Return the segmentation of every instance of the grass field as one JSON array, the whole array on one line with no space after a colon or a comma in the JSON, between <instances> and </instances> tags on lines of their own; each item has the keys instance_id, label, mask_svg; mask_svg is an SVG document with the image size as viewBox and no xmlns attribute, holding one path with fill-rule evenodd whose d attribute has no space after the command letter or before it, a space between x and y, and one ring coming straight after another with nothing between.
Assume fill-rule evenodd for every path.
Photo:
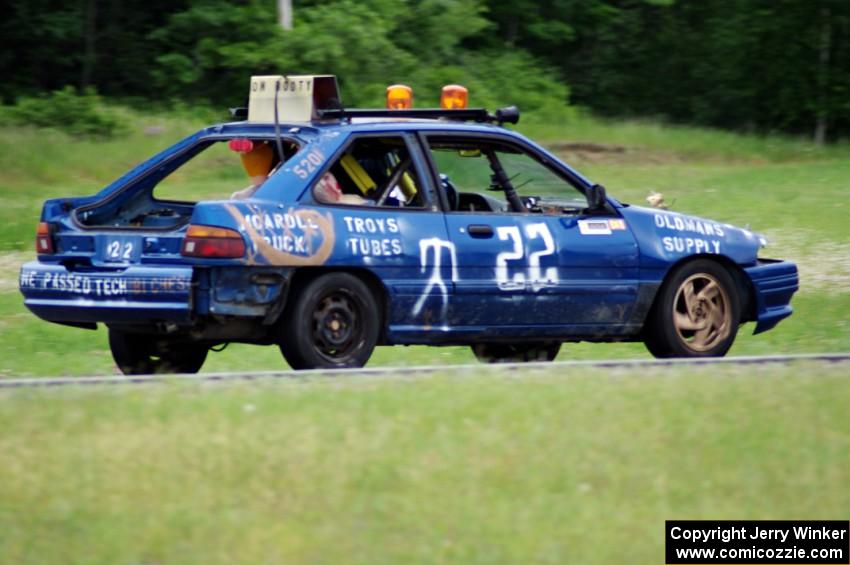
<instances>
[{"instance_id":1,"label":"grass field","mask_svg":"<svg viewBox=\"0 0 850 565\"><path fill-rule=\"evenodd\" d=\"M520 374L484 368L473 374L413 378L311 379L227 385L179 383L118 388L10 391L0 394L0 546L6 563L663 563L664 519L845 519L850 513L850 493L846 480L850 457L849 391L846 366L800 363L788 366L620 370L535 368Z\"/></svg>"},{"instance_id":2,"label":"grass field","mask_svg":"<svg viewBox=\"0 0 850 565\"><path fill-rule=\"evenodd\" d=\"M794 300L795 315L770 333L754 337L745 325L731 354L842 351L850 350L850 222L850 146L819 148L803 140L745 135L640 122L607 122L580 116L568 123L553 124L530 120L519 129L548 144L585 175L606 185L611 194L623 201L641 204L650 191L661 191L676 210L747 227L767 234L771 242L767 255L795 260L801 268L802 288ZM94 192L141 160L196 129L200 124L171 117L132 115L133 134L110 142L74 139L58 132L0 128L0 339L0 376L54 374L109 374L116 371L106 348L105 330L91 332L46 324L33 317L22 307L16 279L19 265L32 256L33 231L44 198ZM228 153L210 154L207 161L180 179L188 196L224 195L245 183L234 159ZM204 370L275 369L286 367L278 351L273 347L233 346L222 353L211 355ZM474 360L467 348L412 348L379 348L371 363L399 365L470 362ZM584 344L564 346L560 359L574 359L648 356L641 344L596 345Z\"/></svg>"}]
</instances>

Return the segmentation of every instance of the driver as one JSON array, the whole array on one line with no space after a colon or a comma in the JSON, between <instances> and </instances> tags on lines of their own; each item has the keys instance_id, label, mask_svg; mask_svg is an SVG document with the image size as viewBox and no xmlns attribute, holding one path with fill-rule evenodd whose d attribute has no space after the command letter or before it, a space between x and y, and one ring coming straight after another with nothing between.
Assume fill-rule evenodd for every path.
<instances>
[{"instance_id":1,"label":"driver","mask_svg":"<svg viewBox=\"0 0 850 565\"><path fill-rule=\"evenodd\" d=\"M331 172L327 172L319 181L314 188L314 194L319 202L328 204L368 205L373 203L372 201L355 194L347 194L343 193L339 183L335 176Z\"/></svg>"},{"instance_id":2,"label":"driver","mask_svg":"<svg viewBox=\"0 0 850 565\"><path fill-rule=\"evenodd\" d=\"M247 151L239 151L240 157L244 168L249 176L251 184L247 187L241 190L234 192L231 196L232 199L247 199L251 197L267 179L274 168L277 160L274 150L268 142L264 142L254 143L251 149Z\"/></svg>"}]
</instances>

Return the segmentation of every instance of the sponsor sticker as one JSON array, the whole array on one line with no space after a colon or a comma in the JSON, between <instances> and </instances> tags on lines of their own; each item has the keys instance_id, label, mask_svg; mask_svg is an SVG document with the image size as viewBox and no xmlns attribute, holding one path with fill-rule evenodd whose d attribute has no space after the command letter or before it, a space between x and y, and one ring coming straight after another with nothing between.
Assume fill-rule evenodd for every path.
<instances>
[{"instance_id":1,"label":"sponsor sticker","mask_svg":"<svg viewBox=\"0 0 850 565\"><path fill-rule=\"evenodd\" d=\"M611 235L611 229L608 220L603 219L601 220L579 220L578 223L581 235Z\"/></svg>"},{"instance_id":2,"label":"sponsor sticker","mask_svg":"<svg viewBox=\"0 0 850 565\"><path fill-rule=\"evenodd\" d=\"M626 230L626 225L623 219L608 219L608 225L611 230Z\"/></svg>"}]
</instances>

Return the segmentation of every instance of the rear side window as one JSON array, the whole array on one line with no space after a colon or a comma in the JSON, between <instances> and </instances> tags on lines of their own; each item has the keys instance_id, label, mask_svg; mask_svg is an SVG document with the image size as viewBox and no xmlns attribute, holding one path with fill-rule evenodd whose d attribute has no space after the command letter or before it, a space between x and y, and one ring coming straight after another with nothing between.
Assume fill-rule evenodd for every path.
<instances>
[{"instance_id":1,"label":"rear side window","mask_svg":"<svg viewBox=\"0 0 850 565\"><path fill-rule=\"evenodd\" d=\"M204 200L223 200L231 198L250 198L263 183L279 169L281 159L274 143L263 139L239 139L202 142L160 164L151 166L138 178L115 194L104 200L76 210L75 217L82 226L91 227L171 229L189 222L194 203ZM297 144L290 140L283 140L284 162L297 152Z\"/></svg>"},{"instance_id":2,"label":"rear side window","mask_svg":"<svg viewBox=\"0 0 850 565\"><path fill-rule=\"evenodd\" d=\"M325 174L320 177L313 187L313 197L322 204L402 208L424 208L422 183L414 165L405 139L400 136L381 137L364 137L354 140Z\"/></svg>"},{"instance_id":3,"label":"rear side window","mask_svg":"<svg viewBox=\"0 0 850 565\"><path fill-rule=\"evenodd\" d=\"M218 200L233 197L247 197L278 169L280 162L277 149L273 141L243 138L236 140L228 140L212 142L188 161L157 183L153 189L154 200L195 202L206 200ZM297 146L292 141L284 141L283 145L285 161L295 153Z\"/></svg>"}]
</instances>

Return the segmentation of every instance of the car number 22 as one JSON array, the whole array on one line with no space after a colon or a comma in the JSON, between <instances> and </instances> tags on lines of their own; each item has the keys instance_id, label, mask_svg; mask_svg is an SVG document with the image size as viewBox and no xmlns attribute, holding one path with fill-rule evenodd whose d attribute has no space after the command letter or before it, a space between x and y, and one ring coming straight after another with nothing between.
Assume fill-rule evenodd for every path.
<instances>
[{"instance_id":1,"label":"car number 22","mask_svg":"<svg viewBox=\"0 0 850 565\"><path fill-rule=\"evenodd\" d=\"M105 259L111 261L128 261L133 258L134 244L132 241L118 240L112 240L107 243L105 251Z\"/></svg>"},{"instance_id":2,"label":"car number 22","mask_svg":"<svg viewBox=\"0 0 850 565\"><path fill-rule=\"evenodd\" d=\"M499 253L496 259L496 284L503 291L530 289L535 293L544 287L555 286L558 282L558 272L557 267L549 267L544 271L541 267L541 258L554 254L556 249L554 239L547 225L543 223L534 223L525 226L525 234L528 241L538 239L542 241L544 249L530 253L528 257L528 272L515 272L511 278L508 272L508 261L521 260L525 253L523 242L519 226L501 226L497 228L498 239L502 241L512 241L513 246L512 250Z\"/></svg>"}]
</instances>

